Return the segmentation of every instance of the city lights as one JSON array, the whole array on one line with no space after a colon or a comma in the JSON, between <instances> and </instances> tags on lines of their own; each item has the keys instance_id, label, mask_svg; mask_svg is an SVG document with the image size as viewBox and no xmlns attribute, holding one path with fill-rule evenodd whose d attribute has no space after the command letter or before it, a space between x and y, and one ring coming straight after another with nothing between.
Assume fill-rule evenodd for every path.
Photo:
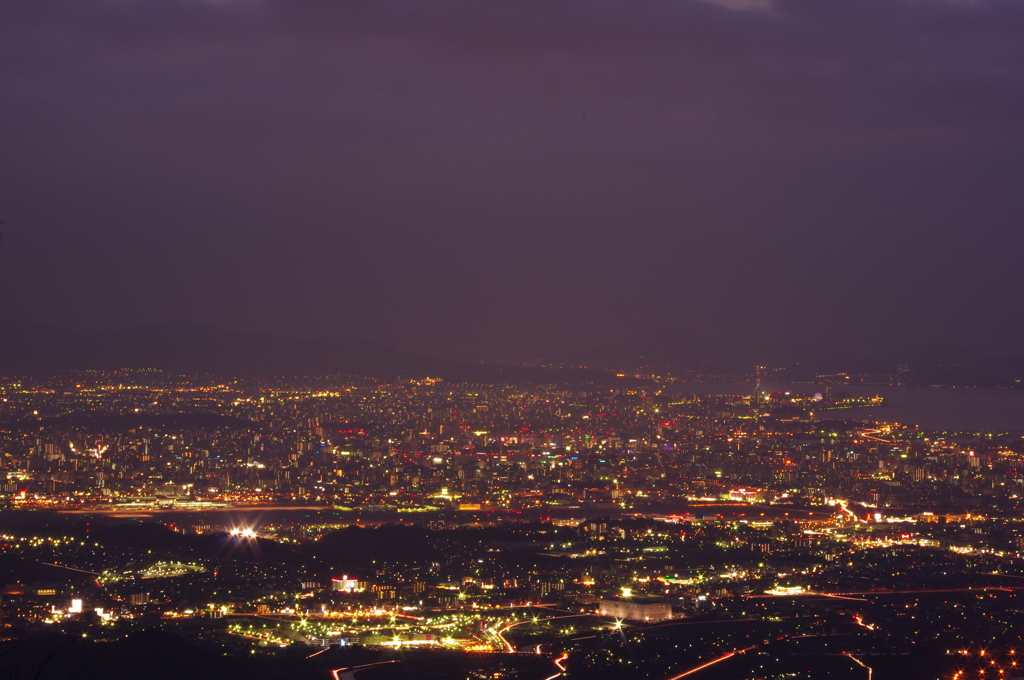
<instances>
[{"instance_id":1,"label":"city lights","mask_svg":"<svg viewBox=\"0 0 1024 680\"><path fill-rule=\"evenodd\" d=\"M442 381L430 384L352 385L342 389L181 387L159 398L216 400L232 417L231 426L183 425L157 430L84 434L74 428L10 439L9 501L15 513L60 513L68 528L42 530L27 520L0 530L4 553L39 565L40 579L5 586L3 619L99 640L142 625L191 626L194 637L217 636L253 656L306 645L302 658L344 669L335 656L353 648L368 654L458 652L504 655L509 669L536 660L535 676L557 678L574 668L626 669L650 677L686 677L704 669L747 668L768 658L797 658L812 639L835 672L882 673L876 647L938 639L950 649L947 678L1006 677L1019 666L1012 649L1021 645L1024 527L1011 512L986 510L987 498L1011 508L1020 498L1024 445L1003 437L989 447L896 424L839 425L795 412L813 399L796 391L773 397L781 415L749 419L750 396L666 397L642 389L584 393L548 387L457 388ZM148 408L135 389L113 388L59 398L88 409L124 401L124 409ZM982 616L1002 637L985 645L970 635L970 623ZM823 392L814 409L856 410ZM40 394L7 390L6 396L35 406ZM764 635L750 639L755 622Z\"/></svg>"}]
</instances>

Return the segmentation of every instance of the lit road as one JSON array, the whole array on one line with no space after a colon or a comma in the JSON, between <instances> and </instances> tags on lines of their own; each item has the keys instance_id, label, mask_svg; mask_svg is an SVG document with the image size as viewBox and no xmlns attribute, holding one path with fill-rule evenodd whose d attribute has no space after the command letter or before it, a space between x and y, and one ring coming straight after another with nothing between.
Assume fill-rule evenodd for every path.
<instances>
[{"instance_id":1,"label":"lit road","mask_svg":"<svg viewBox=\"0 0 1024 680\"><path fill-rule=\"evenodd\" d=\"M874 434L878 434L882 431L878 429L871 430L862 430L858 435L869 440L888 444L893 445L897 442L872 436L870 436Z\"/></svg>"},{"instance_id":2,"label":"lit road","mask_svg":"<svg viewBox=\"0 0 1024 680\"><path fill-rule=\"evenodd\" d=\"M514 653L515 649L508 640L504 637L504 633L513 627L528 623L538 623L553 620L591 616L591 614L578 614L534 620L530 619L511 623L497 631L496 634L509 653ZM647 627L643 629L645 631L666 626L699 624L706 625L710 623L733 623L759 621L760 619L746 618L748 619L734 619L722 621L708 622L681 621L665 623ZM731 657L736 654L745 652L757 646L753 646L745 649L735 650L724 656L706 663L701 666L669 679L674 680L690 674ZM564 664L568 657L568 653L564 653L552 661L560 671L543 680L553 680L559 677L567 670ZM579 638L573 638L573 641L586 639L590 639L597 636L590 636ZM621 625L617 625L617 629L621 629Z\"/></svg>"},{"instance_id":3,"label":"lit road","mask_svg":"<svg viewBox=\"0 0 1024 680\"><path fill-rule=\"evenodd\" d=\"M865 521L856 516L856 514L849 510L848 505L848 501L842 500L835 501L840 505L841 511L852 519L856 521L864 522Z\"/></svg>"},{"instance_id":4,"label":"lit road","mask_svg":"<svg viewBox=\"0 0 1024 680\"><path fill-rule=\"evenodd\" d=\"M87 574L95 576L100 576L100 574L96 572L93 572L81 569L58 564L52 563L40 563L44 566L50 566L63 569Z\"/></svg>"},{"instance_id":5,"label":"lit road","mask_svg":"<svg viewBox=\"0 0 1024 680\"><path fill-rule=\"evenodd\" d=\"M543 619L530 619L518 622L514 622L495 632L496 635L509 653L515 653L515 649L508 640L504 637L504 633L513 627L527 623L537 623L560 619L586 617L592 614L575 614ZM562 675L567 670L564 663L568 658L569 654L564 652L552 661L558 669L558 672L544 679L546 680L554 680ZM540 648L538 645L538 654Z\"/></svg>"},{"instance_id":6,"label":"lit road","mask_svg":"<svg viewBox=\"0 0 1024 680\"><path fill-rule=\"evenodd\" d=\"M555 620L570 618L589 617L593 614L576 614L570 615L540 619L529 619L511 623L500 629L494 632L509 653L515 653L515 649L508 640L504 637L504 633L513 627L529 623L538 623Z\"/></svg>"},{"instance_id":7,"label":"lit road","mask_svg":"<svg viewBox=\"0 0 1024 680\"><path fill-rule=\"evenodd\" d=\"M559 672L544 679L546 680L554 680L563 674L567 670L564 663L568 657L568 653L564 653L560 656L552 661L559 670Z\"/></svg>"},{"instance_id":8,"label":"lit road","mask_svg":"<svg viewBox=\"0 0 1024 680\"><path fill-rule=\"evenodd\" d=\"M971 586L958 588L906 589L894 590L896 589L856 591L837 593L828 593L809 591L782 595L772 594L752 594L744 595L745 598L781 598L804 597L824 597L840 599L862 599L867 596L909 595L939 593L984 592L994 591L1011 592L1024 590L1024 586L984 586L972 587Z\"/></svg>"},{"instance_id":9,"label":"lit road","mask_svg":"<svg viewBox=\"0 0 1024 680\"><path fill-rule=\"evenodd\" d=\"M736 649L729 652L681 673L668 678L665 680L677 680L692 675L731 658L739 654L743 654L763 646L759 644L743 648ZM845 652L842 654L868 671L868 680L871 680L873 673L873 669L858 659ZM777 639L780 640L793 637L800 638L827 637L832 634L816 635L784 636ZM869 626L858 620L859 624L874 630L874 626Z\"/></svg>"},{"instance_id":10,"label":"lit road","mask_svg":"<svg viewBox=\"0 0 1024 680\"><path fill-rule=\"evenodd\" d=\"M868 680L872 680L873 674L873 669L852 655L848 654L848 658L867 670L868 674L867 676Z\"/></svg>"},{"instance_id":11,"label":"lit road","mask_svg":"<svg viewBox=\"0 0 1024 680\"><path fill-rule=\"evenodd\" d=\"M741 654L759 647L755 645L746 648L733 650L723 655L689 670L671 677L667 680L677 680L698 672L728 659L738 654Z\"/></svg>"},{"instance_id":12,"label":"lit road","mask_svg":"<svg viewBox=\"0 0 1024 680\"><path fill-rule=\"evenodd\" d=\"M380 662L336 669L331 671L334 680L355 680L355 676L358 671L371 667L393 663L397 663L397 660L390 660L388 661Z\"/></svg>"}]
</instances>

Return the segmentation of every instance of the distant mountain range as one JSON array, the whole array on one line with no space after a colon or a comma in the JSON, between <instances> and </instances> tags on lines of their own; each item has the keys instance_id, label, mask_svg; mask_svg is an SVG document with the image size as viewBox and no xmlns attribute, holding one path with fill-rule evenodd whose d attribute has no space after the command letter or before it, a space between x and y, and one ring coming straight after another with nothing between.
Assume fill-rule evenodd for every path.
<instances>
[{"instance_id":1,"label":"distant mountain range","mask_svg":"<svg viewBox=\"0 0 1024 680\"><path fill-rule=\"evenodd\" d=\"M756 366L768 367L773 380L808 381L844 374L850 375L852 380L895 383L918 386L936 385L947 386L1024 388L1024 357L994 355L951 343L924 344L897 351L861 356L825 345L762 345L754 347L717 342L679 328L664 328L653 331L628 342L589 352L581 358L584 365L618 371L645 373L654 372L750 375Z\"/></svg>"},{"instance_id":2,"label":"distant mountain range","mask_svg":"<svg viewBox=\"0 0 1024 680\"><path fill-rule=\"evenodd\" d=\"M857 381L884 382L917 385L1024 388L1024 357L1001 357L950 344L930 344L895 352L860 357L825 346L781 346L741 347L713 341L682 329L670 328L656 330L630 341L564 358L561 364L576 367L563 369L475 363L441 359L395 350L377 342L353 337L306 339L226 330L202 324L146 324L98 334L83 334L39 323L0 323L0 375L49 375L71 370L159 369L182 374L205 373L228 376L353 376L385 379L395 377L421 378L431 376L459 382L500 383L564 383L623 384L611 374L662 373L748 377L757 365L769 367L772 380L809 381L845 373Z\"/></svg>"},{"instance_id":3,"label":"distant mountain range","mask_svg":"<svg viewBox=\"0 0 1024 680\"><path fill-rule=\"evenodd\" d=\"M849 361L854 359L853 355L826 345L760 345L752 347L744 343L731 343L710 339L684 329L668 327L654 330L629 341L589 352L581 357L585 363L619 369L644 366L659 369L674 370L706 367L724 370L747 370L757 365L783 365L789 363Z\"/></svg>"},{"instance_id":4,"label":"distant mountain range","mask_svg":"<svg viewBox=\"0 0 1024 680\"><path fill-rule=\"evenodd\" d=\"M0 332L0 372L19 374L35 374L77 369L96 369L100 370L157 368L171 372L250 375L363 374L371 376L383 373L429 373L451 368L448 362L396 351L380 344L358 338L302 339L226 330L200 324L148 324L92 335L44 325L24 323L6 325Z\"/></svg>"},{"instance_id":5,"label":"distant mountain range","mask_svg":"<svg viewBox=\"0 0 1024 680\"><path fill-rule=\"evenodd\" d=\"M396 350L374 341L351 337L306 339L227 330L200 324L146 324L98 334L85 334L43 324L9 322L0 325L0 375L48 375L75 370L159 369L168 372L186 374L204 373L227 376L347 376L387 379L398 377L418 378L439 377L458 382L501 383L526 382L607 382L610 377L606 371L582 369L557 370L512 366L488 365L441 359Z\"/></svg>"}]
</instances>

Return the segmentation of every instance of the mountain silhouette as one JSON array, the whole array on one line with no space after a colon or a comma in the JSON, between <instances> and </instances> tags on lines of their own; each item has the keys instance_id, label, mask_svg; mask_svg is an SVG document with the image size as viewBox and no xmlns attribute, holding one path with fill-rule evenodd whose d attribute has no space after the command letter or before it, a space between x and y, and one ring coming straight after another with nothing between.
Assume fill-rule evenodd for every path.
<instances>
[{"instance_id":1,"label":"mountain silhouette","mask_svg":"<svg viewBox=\"0 0 1024 680\"><path fill-rule=\"evenodd\" d=\"M827 375L850 374L868 382L924 386L997 387L1024 389L1024 358L993 355L966 346L943 342L929 343L887 352L859 356L849 351L818 343L781 344L759 341L755 338L737 338L736 344L712 340L698 333L678 328L661 328L621 343L580 354L577 360L586 365L609 370L676 373L700 371L738 376L751 374L757 365L774 369L773 379L812 382Z\"/></svg>"},{"instance_id":2,"label":"mountain silhouette","mask_svg":"<svg viewBox=\"0 0 1024 680\"><path fill-rule=\"evenodd\" d=\"M357 337L314 338L306 339L230 330L202 324L176 323L162 324L152 323L96 334L84 334L45 324L8 322L0 326L0 375L42 376L77 370L157 369L171 373L190 374L203 373L226 376L345 376L383 379L436 377L458 382L500 383L543 382L574 383L606 383L610 377L603 371L579 369L560 370L480 364L435 358L396 350L377 342Z\"/></svg>"},{"instance_id":3,"label":"mountain silhouette","mask_svg":"<svg viewBox=\"0 0 1024 680\"><path fill-rule=\"evenodd\" d=\"M348 374L370 376L422 374L465 367L452 362L397 351L369 340L349 337L314 339L303 339L227 330L200 324L146 324L93 335L78 333L57 327L30 323L7 323L0 331L0 372L8 374L42 374L70 370L159 369L172 372L241 375L269 375Z\"/></svg>"}]
</instances>

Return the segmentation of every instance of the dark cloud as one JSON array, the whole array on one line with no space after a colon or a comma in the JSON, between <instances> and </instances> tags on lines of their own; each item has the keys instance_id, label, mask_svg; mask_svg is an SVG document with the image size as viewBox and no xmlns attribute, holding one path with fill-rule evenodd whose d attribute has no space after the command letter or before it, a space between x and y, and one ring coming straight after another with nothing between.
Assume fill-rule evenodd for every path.
<instances>
[{"instance_id":1,"label":"dark cloud","mask_svg":"<svg viewBox=\"0 0 1024 680\"><path fill-rule=\"evenodd\" d=\"M143 321L190 320L303 335L351 333L428 349L561 346L624 337L661 325L692 325L713 336L760 333L774 339L814 338L872 348L934 337L1013 349L1024 327L1017 309L1024 286L1016 273L1024 239L1024 6L1015 0L783 1L771 3L651 2L366 2L213 0L8 0L0 5L0 210L9 221L0 257L4 309L75 327L100 328Z\"/></svg>"}]
</instances>

